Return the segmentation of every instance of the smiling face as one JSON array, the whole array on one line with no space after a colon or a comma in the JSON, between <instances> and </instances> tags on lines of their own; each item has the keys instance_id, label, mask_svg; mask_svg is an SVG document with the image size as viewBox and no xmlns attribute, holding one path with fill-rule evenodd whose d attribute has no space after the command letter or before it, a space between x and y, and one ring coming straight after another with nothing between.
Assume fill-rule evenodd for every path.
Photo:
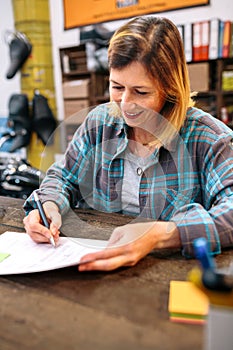
<instances>
[{"instance_id":1,"label":"smiling face","mask_svg":"<svg viewBox=\"0 0 233 350\"><path fill-rule=\"evenodd\" d=\"M118 69L112 68L110 70L110 92L111 100L120 104L125 121L130 127L142 126L148 114L148 109L159 113L164 105L164 101L159 90L158 83L148 76L148 73L142 64L138 62L133 62L123 68Z\"/></svg>"}]
</instances>

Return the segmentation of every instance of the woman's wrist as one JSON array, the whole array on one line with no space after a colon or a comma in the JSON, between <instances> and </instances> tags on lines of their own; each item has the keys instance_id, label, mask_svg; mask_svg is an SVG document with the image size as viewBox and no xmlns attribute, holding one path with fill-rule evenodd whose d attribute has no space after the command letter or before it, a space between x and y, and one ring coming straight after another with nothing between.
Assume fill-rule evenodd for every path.
<instances>
[{"instance_id":1,"label":"woman's wrist","mask_svg":"<svg viewBox=\"0 0 233 350\"><path fill-rule=\"evenodd\" d=\"M45 201L43 204L43 208L44 206L45 210L57 210L55 211L60 212L58 205L54 202L52 201Z\"/></svg>"},{"instance_id":2,"label":"woman's wrist","mask_svg":"<svg viewBox=\"0 0 233 350\"><path fill-rule=\"evenodd\" d=\"M155 248L160 248L158 249L167 248L180 248L181 246L181 241L180 237L179 230L175 223L170 221L169 222L157 221L153 229L156 243L155 244Z\"/></svg>"}]
</instances>

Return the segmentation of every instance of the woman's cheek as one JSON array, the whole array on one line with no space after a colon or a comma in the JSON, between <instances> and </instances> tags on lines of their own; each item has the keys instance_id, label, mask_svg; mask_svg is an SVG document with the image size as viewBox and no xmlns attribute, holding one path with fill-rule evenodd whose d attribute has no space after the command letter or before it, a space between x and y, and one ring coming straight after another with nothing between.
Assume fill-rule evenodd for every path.
<instances>
[{"instance_id":1,"label":"woman's cheek","mask_svg":"<svg viewBox=\"0 0 233 350\"><path fill-rule=\"evenodd\" d=\"M110 90L110 99L111 101L120 102L121 100L121 95L118 91L118 93L114 91Z\"/></svg>"}]
</instances>

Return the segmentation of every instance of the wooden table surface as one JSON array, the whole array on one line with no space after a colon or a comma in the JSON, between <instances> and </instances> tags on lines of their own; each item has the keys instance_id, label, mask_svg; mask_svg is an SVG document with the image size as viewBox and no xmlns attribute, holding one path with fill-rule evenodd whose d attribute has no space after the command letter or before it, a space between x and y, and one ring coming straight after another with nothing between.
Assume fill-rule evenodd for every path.
<instances>
[{"instance_id":1,"label":"wooden table surface","mask_svg":"<svg viewBox=\"0 0 233 350\"><path fill-rule=\"evenodd\" d=\"M113 272L94 272L82 273L78 272L76 266L52 271L19 275L0 276L0 350L7 350L105 350L172 350L203 349L204 326L173 323L169 319L168 308L169 286L170 280L185 280L188 272L197 264L195 260L187 260L181 256L180 251L154 251L134 267L119 269ZM101 238L107 238L114 226L123 224L130 221L129 217L119 215L77 210L75 215L65 220L62 231L66 234L76 232L82 237ZM0 197L0 233L7 231L24 231L22 220L24 213L22 207L23 201L19 199ZM227 250L215 259L219 267L229 266L232 255L232 250Z\"/></svg>"}]
</instances>

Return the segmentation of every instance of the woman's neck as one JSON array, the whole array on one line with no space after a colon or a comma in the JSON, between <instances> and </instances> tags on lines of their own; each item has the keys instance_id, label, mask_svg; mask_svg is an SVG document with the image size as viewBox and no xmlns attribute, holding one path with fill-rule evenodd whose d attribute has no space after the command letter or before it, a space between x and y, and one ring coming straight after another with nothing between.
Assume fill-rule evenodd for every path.
<instances>
[{"instance_id":1,"label":"woman's neck","mask_svg":"<svg viewBox=\"0 0 233 350\"><path fill-rule=\"evenodd\" d=\"M139 154L144 157L144 156L148 156L148 152L150 153L154 152L155 149L160 147L161 146L161 142L157 139L150 133L140 128L129 128L128 132L129 146L132 153Z\"/></svg>"},{"instance_id":2,"label":"woman's neck","mask_svg":"<svg viewBox=\"0 0 233 350\"><path fill-rule=\"evenodd\" d=\"M128 138L143 145L144 146L152 146L160 144L159 140L152 134L147 131L140 128L134 127L136 128L129 128L128 134Z\"/></svg>"}]
</instances>

